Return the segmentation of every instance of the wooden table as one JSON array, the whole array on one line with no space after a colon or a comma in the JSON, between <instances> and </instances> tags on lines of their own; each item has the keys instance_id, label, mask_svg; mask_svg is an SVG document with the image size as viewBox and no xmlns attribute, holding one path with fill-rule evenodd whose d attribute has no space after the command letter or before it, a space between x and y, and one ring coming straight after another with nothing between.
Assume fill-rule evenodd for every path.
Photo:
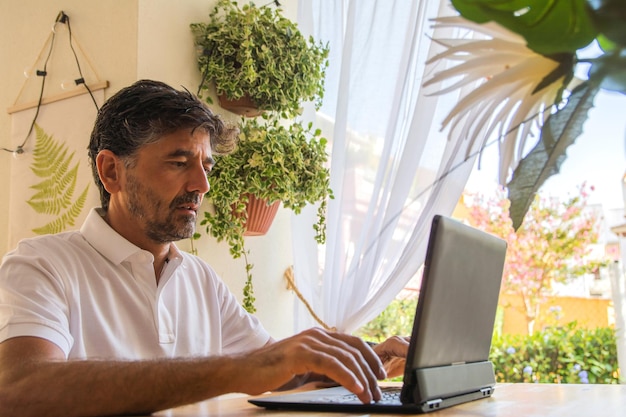
<instances>
[{"instance_id":1,"label":"wooden table","mask_svg":"<svg viewBox=\"0 0 626 417\"><path fill-rule=\"evenodd\" d=\"M549 417L553 416L564 417L626 417L626 385L549 384L503 384L497 386L492 398L472 402L427 414L433 417L463 416L468 417L517 417L526 416ZM352 417L363 416L358 414L279 411L269 411L247 403L248 396L237 394L231 394L194 404L160 412L153 415L167 417L194 417L217 416L221 417L248 416L303 416L307 417L326 416L348 416ZM390 416L394 414L377 414L373 417Z\"/></svg>"}]
</instances>

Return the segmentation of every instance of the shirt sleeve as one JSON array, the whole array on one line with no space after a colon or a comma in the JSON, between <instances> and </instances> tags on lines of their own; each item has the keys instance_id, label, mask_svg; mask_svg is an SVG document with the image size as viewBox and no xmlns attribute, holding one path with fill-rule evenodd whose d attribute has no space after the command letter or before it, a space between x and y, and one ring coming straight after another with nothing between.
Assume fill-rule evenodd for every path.
<instances>
[{"instance_id":1,"label":"shirt sleeve","mask_svg":"<svg viewBox=\"0 0 626 417\"><path fill-rule=\"evenodd\" d=\"M30 336L39 337L50 341L62 349L67 357L73 343L73 339L69 331L68 310L62 284L54 273L54 267L37 254L37 250L26 243L20 243L17 249L6 255L0 268L0 342L19 336Z\"/></svg>"},{"instance_id":2,"label":"shirt sleeve","mask_svg":"<svg viewBox=\"0 0 626 417\"><path fill-rule=\"evenodd\" d=\"M235 297L228 289L224 283L220 280L219 287L222 303L221 309L222 317L222 352L226 354L238 353L262 347L270 341L270 336L256 316L248 313L238 302Z\"/></svg>"}]
</instances>

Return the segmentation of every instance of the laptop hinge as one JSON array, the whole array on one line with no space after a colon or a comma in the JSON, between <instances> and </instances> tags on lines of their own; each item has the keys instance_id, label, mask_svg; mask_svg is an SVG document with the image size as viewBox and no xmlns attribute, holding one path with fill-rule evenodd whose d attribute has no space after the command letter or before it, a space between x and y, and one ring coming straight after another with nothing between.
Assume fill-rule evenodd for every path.
<instances>
[{"instance_id":1,"label":"laptop hinge","mask_svg":"<svg viewBox=\"0 0 626 417\"><path fill-rule=\"evenodd\" d=\"M434 400L430 400L426 402L426 408L430 410L434 410L439 408L442 402L442 400L440 399L436 399Z\"/></svg>"},{"instance_id":2,"label":"laptop hinge","mask_svg":"<svg viewBox=\"0 0 626 417\"><path fill-rule=\"evenodd\" d=\"M471 392L477 393L479 392L484 396L489 396L488 390L495 386L495 380L493 366L490 361L481 361L483 362L468 363L460 365L435 367L418 369L413 370L415 384L411 386L413 390L412 396L415 404L425 400L452 397Z\"/></svg>"}]
</instances>

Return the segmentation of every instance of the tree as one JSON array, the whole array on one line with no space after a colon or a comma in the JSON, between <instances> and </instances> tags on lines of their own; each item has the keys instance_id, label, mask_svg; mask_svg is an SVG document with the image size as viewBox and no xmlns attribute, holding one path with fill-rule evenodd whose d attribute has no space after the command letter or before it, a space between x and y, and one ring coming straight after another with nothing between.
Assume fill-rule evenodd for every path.
<instances>
[{"instance_id":1,"label":"tree","mask_svg":"<svg viewBox=\"0 0 626 417\"><path fill-rule=\"evenodd\" d=\"M579 194L564 202L554 198L544 198L539 195L535 197L518 230L514 231L509 214L509 201L504 196L504 190L500 189L495 197L487 198L478 194L465 194L465 200L469 213L469 223L478 228L504 238L509 244L503 277L503 291L511 292L519 295L523 301L529 335L533 333L534 325L542 303L551 292L554 282L564 283L574 278L590 273L595 273L606 264L605 260L593 259L590 255L592 244L597 243L599 235L599 220L597 215L588 205L589 193L593 188L587 188L584 184L579 187Z\"/></svg>"}]
</instances>

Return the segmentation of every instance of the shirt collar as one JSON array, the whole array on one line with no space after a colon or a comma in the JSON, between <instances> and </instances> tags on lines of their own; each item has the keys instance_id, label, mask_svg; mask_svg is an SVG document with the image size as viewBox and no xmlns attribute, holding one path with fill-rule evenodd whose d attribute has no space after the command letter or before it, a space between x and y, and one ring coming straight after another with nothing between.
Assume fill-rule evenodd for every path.
<instances>
[{"instance_id":1,"label":"shirt collar","mask_svg":"<svg viewBox=\"0 0 626 417\"><path fill-rule=\"evenodd\" d=\"M112 228L104 219L105 211L100 208L95 208L90 211L81 228L80 231L89 244L105 257L113 263L117 265L130 258L135 259L144 257L146 261L153 262L154 259L151 253L140 248L123 237ZM173 243L170 247L169 260L180 259L182 256L175 245Z\"/></svg>"}]
</instances>

